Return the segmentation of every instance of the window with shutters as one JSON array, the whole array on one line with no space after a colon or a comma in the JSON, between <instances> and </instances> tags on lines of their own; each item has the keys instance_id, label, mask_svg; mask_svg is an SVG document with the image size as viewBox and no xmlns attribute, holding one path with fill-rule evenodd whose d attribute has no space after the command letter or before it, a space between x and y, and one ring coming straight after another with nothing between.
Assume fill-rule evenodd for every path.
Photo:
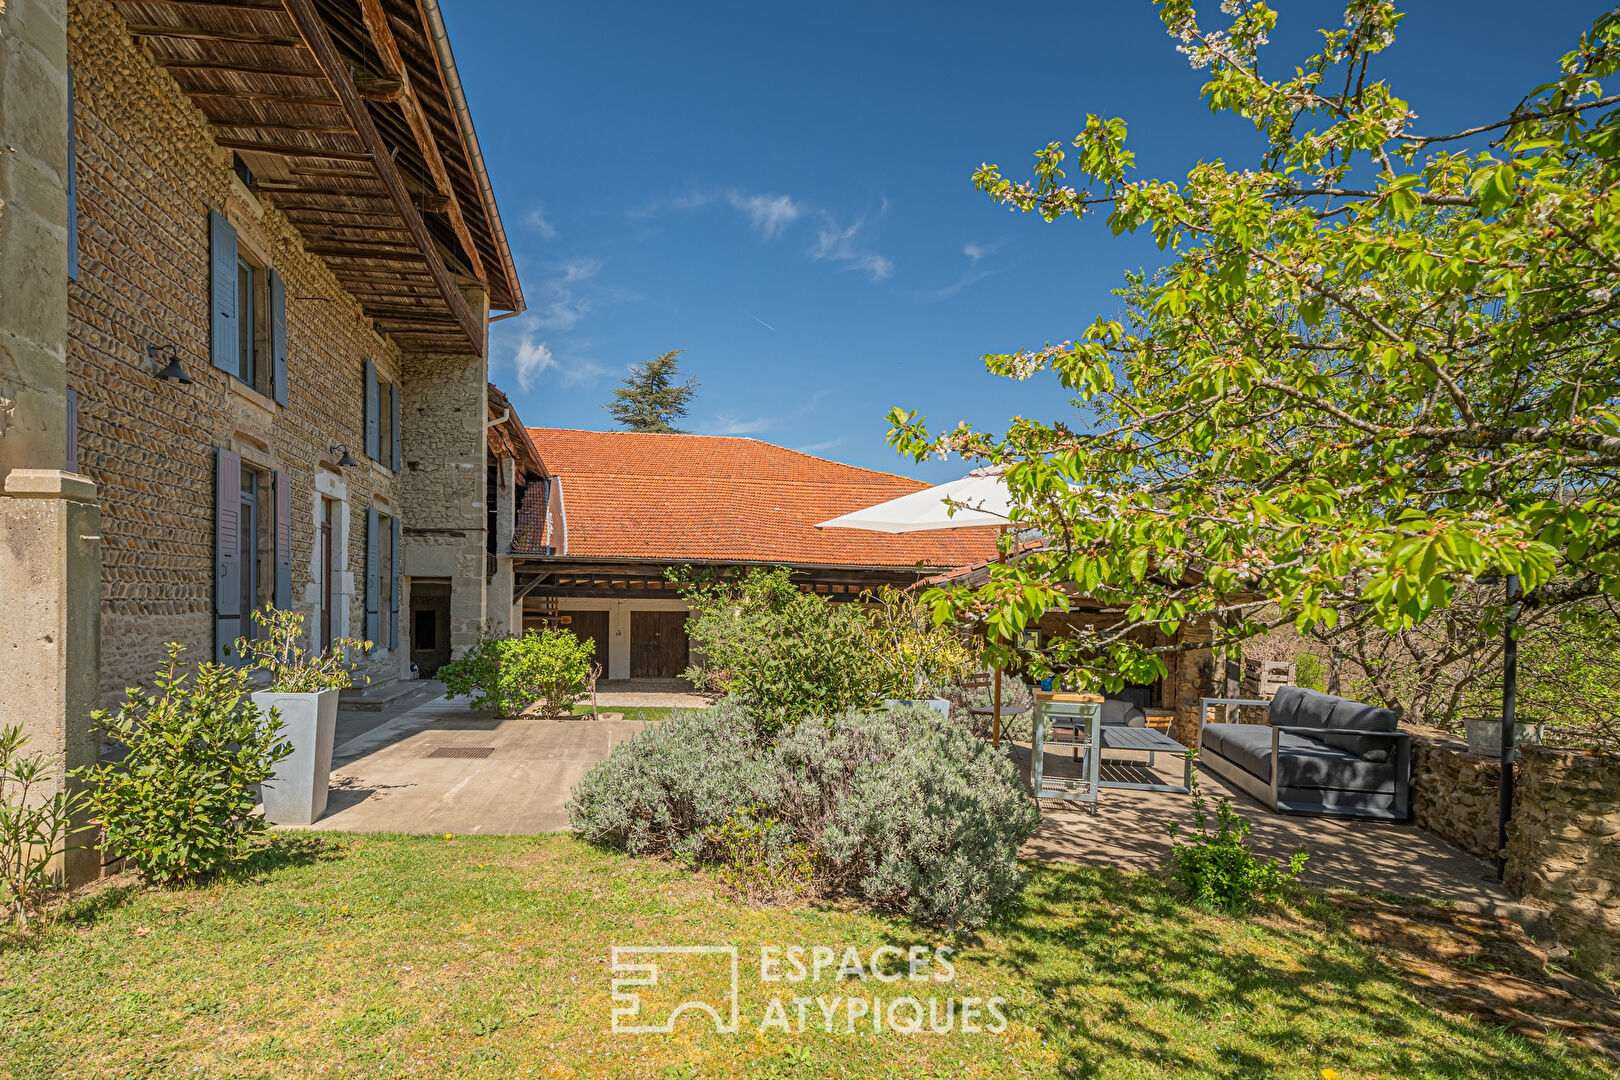
<instances>
[{"instance_id":1,"label":"window with shutters","mask_svg":"<svg viewBox=\"0 0 1620 1080\"><path fill-rule=\"evenodd\" d=\"M249 614L270 600L270 589L274 582L271 547L271 521L274 512L272 487L269 475L251 466L243 466L241 473L238 524L238 560L241 567L239 609L243 614L242 636L254 637L256 629Z\"/></svg>"},{"instance_id":2,"label":"window with shutters","mask_svg":"<svg viewBox=\"0 0 1620 1080\"><path fill-rule=\"evenodd\" d=\"M283 406L288 403L286 302L285 287L280 275L268 266L268 261L241 244L234 226L220 213L209 211L210 260L210 350L212 364Z\"/></svg>"}]
</instances>

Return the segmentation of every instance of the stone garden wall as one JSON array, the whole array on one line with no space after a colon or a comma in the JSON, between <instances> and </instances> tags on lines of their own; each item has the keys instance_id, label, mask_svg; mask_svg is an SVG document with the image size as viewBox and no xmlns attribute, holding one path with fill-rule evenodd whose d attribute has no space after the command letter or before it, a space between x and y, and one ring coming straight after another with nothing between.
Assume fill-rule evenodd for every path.
<instances>
[{"instance_id":1,"label":"stone garden wall","mask_svg":"<svg viewBox=\"0 0 1620 1080\"><path fill-rule=\"evenodd\" d=\"M1509 829L1505 884L1514 895L1548 911L1563 943L1587 966L1614 969L1620 965L1620 757L1527 746L1516 772L1514 810ZM1408 725L1414 740L1414 821L1459 848L1490 861L1497 857L1500 764L1497 760L1468 754L1464 740L1435 729Z\"/></svg>"},{"instance_id":2,"label":"stone garden wall","mask_svg":"<svg viewBox=\"0 0 1620 1080\"><path fill-rule=\"evenodd\" d=\"M1620 757L1530 746L1523 751L1524 761L1517 774L1513 820L1510 824L1505 885L1528 902L1549 909L1562 941L1584 964L1612 969L1620 967Z\"/></svg>"}]
</instances>

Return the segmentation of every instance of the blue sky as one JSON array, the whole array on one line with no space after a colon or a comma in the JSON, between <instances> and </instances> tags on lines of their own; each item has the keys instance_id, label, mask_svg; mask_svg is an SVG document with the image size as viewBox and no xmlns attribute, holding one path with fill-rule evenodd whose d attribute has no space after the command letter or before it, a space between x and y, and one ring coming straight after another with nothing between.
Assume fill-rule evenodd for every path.
<instances>
[{"instance_id":1,"label":"blue sky","mask_svg":"<svg viewBox=\"0 0 1620 1080\"><path fill-rule=\"evenodd\" d=\"M1088 112L1125 117L1141 174L1176 176L1201 159L1246 160L1256 141L1245 123L1210 115L1196 94L1202 80L1174 50L1148 0L1025 4L1012 9L965 3L575 3L451 0L445 13L530 310L492 327L492 374L531 425L612 428L603 405L630 365L676 347L701 386L686 424L695 432L747 435L864 466L943 481L964 471L961 462L908 463L884 445L887 408L903 404L942 424L962 419L999 431L1013 415L1062 416L1066 399L1050 380L1018 384L986 374L980 356L1072 337L1097 314L1118 311L1111 293L1126 269L1156 266L1158 253L1146 237L1113 238L1101 219L1050 224L996 207L971 187L971 172L986 160L1021 178L1035 148L1074 136ZM1604 5L1553 0L1415 0L1384 70L1429 132L1498 119L1533 85L1542 81ZM1341 24L1343 4L1275 1L1282 17L1265 62L1291 64L1314 46L1316 27Z\"/></svg>"}]
</instances>

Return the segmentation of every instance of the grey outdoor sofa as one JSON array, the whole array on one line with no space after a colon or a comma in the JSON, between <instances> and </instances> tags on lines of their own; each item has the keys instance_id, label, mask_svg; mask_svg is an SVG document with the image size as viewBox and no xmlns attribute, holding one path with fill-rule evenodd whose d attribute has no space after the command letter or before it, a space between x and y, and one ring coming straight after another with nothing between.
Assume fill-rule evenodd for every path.
<instances>
[{"instance_id":1,"label":"grey outdoor sofa","mask_svg":"<svg viewBox=\"0 0 1620 1080\"><path fill-rule=\"evenodd\" d=\"M1203 723L1208 708L1201 708L1198 765L1224 778L1276 810L1291 813L1406 821L1410 818L1411 736L1397 730L1398 715L1390 710L1290 685L1279 689L1272 700L1248 703L1268 706L1267 724Z\"/></svg>"}]
</instances>

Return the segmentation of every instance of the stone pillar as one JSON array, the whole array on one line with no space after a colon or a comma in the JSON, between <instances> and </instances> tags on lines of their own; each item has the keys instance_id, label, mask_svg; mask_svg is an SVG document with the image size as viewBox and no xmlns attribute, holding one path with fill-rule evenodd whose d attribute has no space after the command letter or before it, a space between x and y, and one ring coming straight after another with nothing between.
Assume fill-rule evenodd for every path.
<instances>
[{"instance_id":1,"label":"stone pillar","mask_svg":"<svg viewBox=\"0 0 1620 1080\"><path fill-rule=\"evenodd\" d=\"M1169 675L1170 686L1169 705L1175 712L1169 737L1187 746L1197 748L1199 703L1202 697L1221 696L1216 693L1216 663L1213 651L1209 649L1194 649L1173 654L1174 658ZM1200 623L1189 621L1181 628L1181 641L1208 642L1213 640L1213 627L1206 622Z\"/></svg>"},{"instance_id":2,"label":"stone pillar","mask_svg":"<svg viewBox=\"0 0 1620 1080\"><path fill-rule=\"evenodd\" d=\"M0 688L0 726L20 725L30 739L29 750L53 756L67 769L93 762L98 748L86 714L97 704L100 595L99 510L93 483L67 471L68 107L67 18L65 0L6 0L0 7L0 298ZM91 850L70 853L64 868L71 881L93 877L97 859Z\"/></svg>"},{"instance_id":3,"label":"stone pillar","mask_svg":"<svg viewBox=\"0 0 1620 1080\"><path fill-rule=\"evenodd\" d=\"M487 364L483 355L468 353L405 353L400 360L403 469L400 477L403 571L407 577L448 578L451 583L449 636L453 658L463 655L478 639L488 609L486 567ZM467 295L474 311L487 317L487 300L476 289Z\"/></svg>"},{"instance_id":4,"label":"stone pillar","mask_svg":"<svg viewBox=\"0 0 1620 1080\"><path fill-rule=\"evenodd\" d=\"M488 620L493 621L495 632L505 634L522 634L521 614L514 615L514 581L513 562L509 557L515 525L516 511L515 459L507 457L497 461L496 524L495 550L497 554L496 571L487 586Z\"/></svg>"}]
</instances>

